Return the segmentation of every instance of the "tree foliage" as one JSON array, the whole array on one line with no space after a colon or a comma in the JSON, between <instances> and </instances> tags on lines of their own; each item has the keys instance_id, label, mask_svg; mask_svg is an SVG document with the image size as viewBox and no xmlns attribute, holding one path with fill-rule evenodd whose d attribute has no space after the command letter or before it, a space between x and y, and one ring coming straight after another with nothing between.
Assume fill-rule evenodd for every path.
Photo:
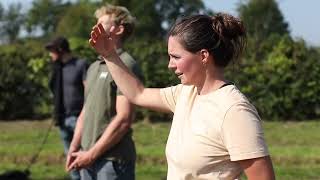
<instances>
[{"instance_id":1,"label":"tree foliage","mask_svg":"<svg viewBox=\"0 0 320 180\"><path fill-rule=\"evenodd\" d=\"M273 40L266 42L264 41L269 40L269 36L273 36L276 34L281 36L285 35L289 33L288 28L288 24L284 20L284 18L275 0L248 0L250 1L245 1L239 4L238 8L239 16L243 21L245 25L249 39L248 43L248 47L250 52L249 54L255 59L263 59L267 51L263 48L269 48L269 46L265 47L271 43L275 42Z\"/></svg>"},{"instance_id":2,"label":"tree foliage","mask_svg":"<svg viewBox=\"0 0 320 180\"><path fill-rule=\"evenodd\" d=\"M3 19L4 9L2 4L0 2L0 21L4 20Z\"/></svg>"},{"instance_id":3,"label":"tree foliage","mask_svg":"<svg viewBox=\"0 0 320 180\"><path fill-rule=\"evenodd\" d=\"M46 64L47 63L40 44L35 41L30 41L26 42L20 42L16 44L2 45L0 49L0 93L0 119L32 118L41 116L49 113L49 108L50 104L48 100L49 96L47 86L48 73Z\"/></svg>"},{"instance_id":4,"label":"tree foliage","mask_svg":"<svg viewBox=\"0 0 320 180\"><path fill-rule=\"evenodd\" d=\"M246 55L238 67L233 67L229 69L228 74L229 79L233 79L234 81L251 100L254 103L264 119L286 119L294 120L307 118L311 119L319 117L319 99L317 95L319 91L315 84L320 84L318 73L320 63L317 57L320 55L315 48L307 46L304 41L294 41L291 37L288 31L288 25L285 21L275 1L273 0L250 0L239 4L239 14L246 26L248 33L248 39Z\"/></svg>"},{"instance_id":5,"label":"tree foliage","mask_svg":"<svg viewBox=\"0 0 320 180\"><path fill-rule=\"evenodd\" d=\"M125 49L129 51L141 66L144 76L144 82L147 87L163 87L180 83L175 75L167 69L168 58L166 40L166 33L171 24L180 16L198 13L214 13L205 8L201 0L105 0L101 1L89 0L68 1L58 0L34 0L31 8L26 14L22 14L18 6L12 6L11 15L0 5L0 24L1 28L0 63L0 119L43 117L50 115L52 110L51 95L48 89L48 77L50 76L48 56L43 46L48 40L57 35L64 35L69 39L72 51L76 56L86 59L90 62L95 61L97 55L90 47L88 43L88 37L92 26L96 21L94 14L95 9L105 3L126 6L137 19L137 25L133 36L125 45ZM232 66L226 70L228 79L232 80L249 98L256 107L264 119L311 119L320 117L320 79L320 48L307 46L303 40L293 40L288 31L288 25L284 20L275 0L246 0L239 4L239 16L243 19L248 31L248 42L246 54L240 63ZM140 118L153 119L165 119L169 117L139 109ZM30 32L41 31L40 36L36 37L29 36L21 38L18 34L21 28L25 28ZM14 22L8 24L4 27L5 22Z\"/></svg>"},{"instance_id":6,"label":"tree foliage","mask_svg":"<svg viewBox=\"0 0 320 180\"><path fill-rule=\"evenodd\" d=\"M16 41L20 32L20 30L23 24L24 18L23 14L21 12L21 4L17 3L15 4L10 4L8 10L4 10L4 9L1 5L0 8L0 34L2 37L3 41L10 43L12 43Z\"/></svg>"},{"instance_id":7,"label":"tree foliage","mask_svg":"<svg viewBox=\"0 0 320 180\"><path fill-rule=\"evenodd\" d=\"M56 28L63 15L66 11L71 5L70 3L63 3L62 0L35 0L32 2L32 6L27 15L26 26L27 30L30 32L41 29L43 33L43 35L47 37L51 35L56 31Z\"/></svg>"},{"instance_id":8,"label":"tree foliage","mask_svg":"<svg viewBox=\"0 0 320 180\"><path fill-rule=\"evenodd\" d=\"M97 22L94 18L93 13L96 7L92 4L83 2L84 3L79 3L69 7L66 10L61 17L61 18L57 24L55 34L64 34L64 36L69 37L75 37L88 39L91 31L92 26ZM76 21L75 19L76 16Z\"/></svg>"},{"instance_id":9,"label":"tree foliage","mask_svg":"<svg viewBox=\"0 0 320 180\"><path fill-rule=\"evenodd\" d=\"M288 24L284 20L284 18L275 0L251 0L246 3L241 3L238 8L239 13L242 20L244 20L245 25L247 28L248 35L254 37L254 39L261 41L272 34L275 33L282 35L288 34Z\"/></svg>"}]
</instances>

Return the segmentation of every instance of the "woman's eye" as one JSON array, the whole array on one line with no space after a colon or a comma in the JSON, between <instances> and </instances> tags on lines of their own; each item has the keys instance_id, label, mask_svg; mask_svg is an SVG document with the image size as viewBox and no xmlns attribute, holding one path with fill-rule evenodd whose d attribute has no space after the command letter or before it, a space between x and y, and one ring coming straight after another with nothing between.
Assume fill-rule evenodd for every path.
<instances>
[{"instance_id":1,"label":"woman's eye","mask_svg":"<svg viewBox=\"0 0 320 180\"><path fill-rule=\"evenodd\" d=\"M179 58L178 56L172 56L172 58L176 59L180 59Z\"/></svg>"},{"instance_id":2,"label":"woman's eye","mask_svg":"<svg viewBox=\"0 0 320 180\"><path fill-rule=\"evenodd\" d=\"M168 59L170 62L170 59L172 59L176 60L180 59L180 56L174 55L169 55Z\"/></svg>"}]
</instances>

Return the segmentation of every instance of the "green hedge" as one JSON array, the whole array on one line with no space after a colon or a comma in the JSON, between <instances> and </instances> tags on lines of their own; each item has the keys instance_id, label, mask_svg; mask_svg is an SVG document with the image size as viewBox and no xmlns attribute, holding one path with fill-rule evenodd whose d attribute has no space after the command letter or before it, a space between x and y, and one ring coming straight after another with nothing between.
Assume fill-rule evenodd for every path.
<instances>
[{"instance_id":1,"label":"green hedge","mask_svg":"<svg viewBox=\"0 0 320 180\"><path fill-rule=\"evenodd\" d=\"M0 49L0 115L0 119L34 118L37 118L48 115L50 110L49 95L47 87L48 79L48 58L42 50L42 46L39 42L30 40L25 42L19 42L15 44L7 45L2 45Z\"/></svg>"},{"instance_id":2,"label":"green hedge","mask_svg":"<svg viewBox=\"0 0 320 180\"><path fill-rule=\"evenodd\" d=\"M320 114L320 66L319 51L316 49L311 47L307 47L304 41L294 41L287 36L284 36L272 45L272 50L262 59L247 59L234 71L229 74L230 79L234 79L241 89L250 99L255 105L264 119L278 119L291 120L312 119L319 118Z\"/></svg>"},{"instance_id":3,"label":"green hedge","mask_svg":"<svg viewBox=\"0 0 320 180\"><path fill-rule=\"evenodd\" d=\"M271 38L270 42L266 41L267 45L261 45L261 47L265 47L266 51L260 60L249 55L254 50L249 48L248 54L241 64L232 66L227 71L228 79L234 81L239 88L243 91L256 106L263 119L284 119L289 120L312 119L320 117L320 79L320 73L319 50L312 47L308 47L303 41L295 41L288 36ZM10 45L1 45L0 50L0 119L9 119L43 117L48 117L51 113L52 108L51 99L51 95L48 89L49 65L49 57L43 48L43 44L35 40L25 40L25 41ZM168 60L166 43L162 40L144 41L132 40L127 44L126 48L138 61L144 74L144 82L147 87L163 87L180 83L174 74L167 69ZM69 38L73 53L92 62L97 58L95 52L90 48L86 39ZM139 119L168 119L168 115L153 113L139 108Z\"/></svg>"}]
</instances>

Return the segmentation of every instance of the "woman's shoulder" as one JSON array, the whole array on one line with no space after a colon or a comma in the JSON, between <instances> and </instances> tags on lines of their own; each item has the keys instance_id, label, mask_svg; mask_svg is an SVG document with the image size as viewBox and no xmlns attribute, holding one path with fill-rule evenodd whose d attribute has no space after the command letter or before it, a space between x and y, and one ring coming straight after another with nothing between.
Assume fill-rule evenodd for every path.
<instances>
[{"instance_id":1,"label":"woman's shoulder","mask_svg":"<svg viewBox=\"0 0 320 180\"><path fill-rule=\"evenodd\" d=\"M238 86L233 85L229 85L219 89L219 91L217 97L218 97L225 100L224 101L232 104L235 103L241 102L245 102L249 101L247 97L236 87Z\"/></svg>"},{"instance_id":2,"label":"woman's shoulder","mask_svg":"<svg viewBox=\"0 0 320 180\"><path fill-rule=\"evenodd\" d=\"M178 100L182 98L181 97L187 98L187 99L191 98L195 96L197 91L196 92L196 87L194 86L185 85L181 84L176 84L178 85L175 85L164 88L161 89L161 92L168 95L168 94L174 97Z\"/></svg>"},{"instance_id":3,"label":"woman's shoulder","mask_svg":"<svg viewBox=\"0 0 320 180\"><path fill-rule=\"evenodd\" d=\"M246 96L234 85L228 85L218 90L215 94L210 97L220 108L222 111L222 109L226 111L232 107L235 106L242 104L245 104L249 106L252 106L250 102Z\"/></svg>"},{"instance_id":4,"label":"woman's shoulder","mask_svg":"<svg viewBox=\"0 0 320 180\"><path fill-rule=\"evenodd\" d=\"M162 89L166 91L170 91L177 95L184 94L184 95L196 92L196 87L194 86L185 85L181 84L178 84L174 85L163 88Z\"/></svg>"}]
</instances>

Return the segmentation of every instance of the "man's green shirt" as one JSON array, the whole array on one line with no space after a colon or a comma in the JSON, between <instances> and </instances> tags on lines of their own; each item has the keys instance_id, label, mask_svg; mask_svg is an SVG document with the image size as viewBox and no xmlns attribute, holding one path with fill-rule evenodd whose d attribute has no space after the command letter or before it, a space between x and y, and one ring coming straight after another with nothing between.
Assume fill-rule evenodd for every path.
<instances>
[{"instance_id":1,"label":"man's green shirt","mask_svg":"<svg viewBox=\"0 0 320 180\"><path fill-rule=\"evenodd\" d=\"M89 67L87 74L86 85L85 90L84 121L81 144L81 148L84 150L89 150L97 141L101 136L111 121L116 114L116 99L117 95L123 95L118 89L104 61L102 60L98 60ZM110 159L130 161L135 160L136 156L135 148L134 143L132 139L132 129L130 129L127 134L123 137L119 143L115 145L104 153L104 158ZM134 74L138 77L142 77L141 72L136 62L129 54L121 49L118 49L117 52L119 54L120 58Z\"/></svg>"}]
</instances>

